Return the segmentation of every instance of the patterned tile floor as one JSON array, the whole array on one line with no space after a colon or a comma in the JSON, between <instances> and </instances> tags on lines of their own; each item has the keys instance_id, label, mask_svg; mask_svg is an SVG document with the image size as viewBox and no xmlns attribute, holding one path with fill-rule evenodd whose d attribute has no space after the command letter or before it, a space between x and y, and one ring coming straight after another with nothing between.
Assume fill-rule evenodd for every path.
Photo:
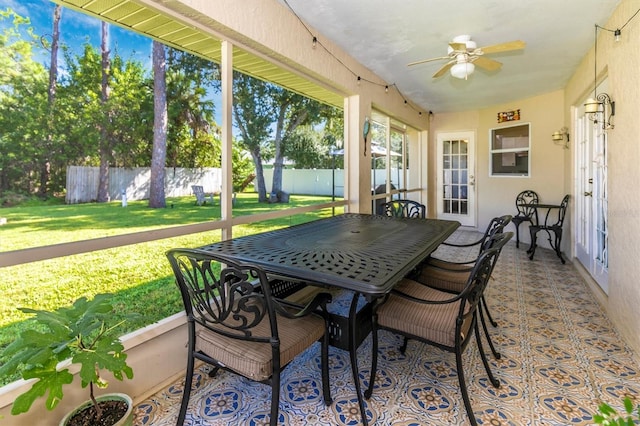
<instances>
[{"instance_id":1,"label":"patterned tile floor","mask_svg":"<svg viewBox=\"0 0 640 426\"><path fill-rule=\"evenodd\" d=\"M463 358L465 372L475 414L481 425L589 425L600 401L604 401L619 409L624 396L630 396L636 404L640 403L640 360L623 341L572 265L562 265L551 250L538 249L534 262L526 258L526 248L517 249L511 241L503 251L488 289L487 299L492 313L500 326L490 330L494 341L502 355L500 360L491 359L492 369L502 385L498 390L489 385L474 341L468 346ZM381 335L377 386L370 400L366 402L370 425L467 425L468 421L459 391L453 354L411 340L405 355L399 353L400 338L384 330ZM329 408L323 404L321 389L319 343L308 350L286 369L282 378L279 425L358 425L360 420L347 351L334 348L330 350L331 391L334 402ZM257 384L225 372L209 379L207 365L197 370L185 425L267 425L271 390L267 385ZM183 383L179 381L136 406L136 425L175 425L180 402ZM369 336L357 350L363 387L368 384L371 343ZM451 238L463 241L479 237L475 232L459 231ZM468 256L461 250L445 253L440 248L439 255Z\"/></svg>"}]
</instances>

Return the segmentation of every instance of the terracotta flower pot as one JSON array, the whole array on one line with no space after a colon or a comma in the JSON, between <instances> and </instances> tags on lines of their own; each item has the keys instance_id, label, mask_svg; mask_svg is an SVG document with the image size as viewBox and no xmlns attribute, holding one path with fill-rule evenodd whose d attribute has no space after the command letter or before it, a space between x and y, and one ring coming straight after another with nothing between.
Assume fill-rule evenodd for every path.
<instances>
[{"instance_id":1,"label":"terracotta flower pot","mask_svg":"<svg viewBox=\"0 0 640 426\"><path fill-rule=\"evenodd\" d=\"M112 426L132 426L133 422L133 401L128 395L120 393L113 393L100 396L95 399L99 402L106 401L121 400L127 402L128 408L124 416ZM92 400L87 400L70 412L60 421L59 426L66 426L68 422L75 414L92 405Z\"/></svg>"}]
</instances>

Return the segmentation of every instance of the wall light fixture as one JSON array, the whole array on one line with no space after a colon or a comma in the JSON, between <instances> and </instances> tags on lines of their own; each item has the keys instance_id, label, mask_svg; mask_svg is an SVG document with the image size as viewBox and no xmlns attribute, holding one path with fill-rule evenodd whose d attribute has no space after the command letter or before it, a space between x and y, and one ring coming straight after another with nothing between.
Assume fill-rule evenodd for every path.
<instances>
[{"instance_id":1,"label":"wall light fixture","mask_svg":"<svg viewBox=\"0 0 640 426\"><path fill-rule=\"evenodd\" d=\"M611 100L610 96L606 93L601 93L596 96L596 98L589 98L585 103L585 112L594 123L601 123L603 130L613 129L615 127L611 122L611 117L615 115L615 102ZM599 118L601 114L603 118Z\"/></svg>"},{"instance_id":2,"label":"wall light fixture","mask_svg":"<svg viewBox=\"0 0 640 426\"><path fill-rule=\"evenodd\" d=\"M568 130L565 126L563 128L558 131L557 131L552 134L552 138L553 142L557 145L561 145L566 149L568 149L569 141L569 135Z\"/></svg>"}]
</instances>

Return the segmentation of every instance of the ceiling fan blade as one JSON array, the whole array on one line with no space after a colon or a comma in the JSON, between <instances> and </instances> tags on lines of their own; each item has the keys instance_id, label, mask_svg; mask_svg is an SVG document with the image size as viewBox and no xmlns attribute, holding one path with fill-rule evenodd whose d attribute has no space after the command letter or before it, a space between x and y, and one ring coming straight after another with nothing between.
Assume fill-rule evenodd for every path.
<instances>
[{"instance_id":1,"label":"ceiling fan blade","mask_svg":"<svg viewBox=\"0 0 640 426\"><path fill-rule=\"evenodd\" d=\"M434 74L433 74L432 78L437 78L441 76L447 72L456 62L457 61L453 60L444 65Z\"/></svg>"},{"instance_id":2,"label":"ceiling fan blade","mask_svg":"<svg viewBox=\"0 0 640 426\"><path fill-rule=\"evenodd\" d=\"M504 52L522 49L526 46L526 43L520 40L511 41L479 48L484 54L488 54Z\"/></svg>"},{"instance_id":3,"label":"ceiling fan blade","mask_svg":"<svg viewBox=\"0 0 640 426\"><path fill-rule=\"evenodd\" d=\"M503 64L499 62L489 58L482 56L472 59L472 62L476 65L487 70L492 71L500 69L502 65Z\"/></svg>"},{"instance_id":4,"label":"ceiling fan blade","mask_svg":"<svg viewBox=\"0 0 640 426\"><path fill-rule=\"evenodd\" d=\"M467 45L464 43L450 42L449 45L453 50L453 51L460 52L467 52Z\"/></svg>"},{"instance_id":5,"label":"ceiling fan blade","mask_svg":"<svg viewBox=\"0 0 640 426\"><path fill-rule=\"evenodd\" d=\"M411 66L424 63L430 62L438 60L446 59L450 59L450 57L448 56L444 56L442 57L438 57L421 60L417 61L407 64L407 66Z\"/></svg>"}]
</instances>

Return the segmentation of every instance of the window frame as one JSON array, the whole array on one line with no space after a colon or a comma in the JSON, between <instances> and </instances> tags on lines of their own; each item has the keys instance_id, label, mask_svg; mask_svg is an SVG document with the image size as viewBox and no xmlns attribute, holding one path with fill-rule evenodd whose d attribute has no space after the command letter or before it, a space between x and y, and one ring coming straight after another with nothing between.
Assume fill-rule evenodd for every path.
<instances>
[{"instance_id":1,"label":"window frame","mask_svg":"<svg viewBox=\"0 0 640 426\"><path fill-rule=\"evenodd\" d=\"M531 131L531 122L514 124L509 126L496 127L489 129L489 177L508 177L531 178L531 142L532 138ZM525 151L527 158L525 172L509 171L494 171L494 156L502 154L513 154L514 156ZM513 129L526 126L526 136L515 136L518 137L526 137L527 141L526 147L521 146L517 146L513 148L495 148L494 144L499 136L508 136L513 137ZM507 167L518 167L514 162L514 166L504 166Z\"/></svg>"}]
</instances>

